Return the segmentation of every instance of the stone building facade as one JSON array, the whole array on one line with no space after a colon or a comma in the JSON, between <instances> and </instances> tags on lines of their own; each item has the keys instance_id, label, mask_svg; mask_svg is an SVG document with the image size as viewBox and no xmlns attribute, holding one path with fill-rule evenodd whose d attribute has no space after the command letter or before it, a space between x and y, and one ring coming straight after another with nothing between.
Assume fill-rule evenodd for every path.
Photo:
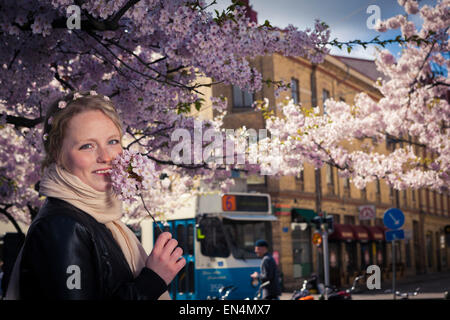
<instances>
[{"instance_id":1,"label":"stone building facade","mask_svg":"<svg viewBox=\"0 0 450 320\"><path fill-rule=\"evenodd\" d=\"M237 177L236 191L253 191L269 193L272 198L273 209L278 218L278 222L273 223L272 234L273 249L277 254L286 289L292 289L298 286L301 280L316 272L323 277L323 248L313 244L311 240L314 229L310 220L319 210L333 217L335 228L329 239L330 280L333 285L342 286L349 285L355 275L365 273L368 265L379 265L383 279L390 279L392 275L392 244L384 239L383 214L388 208L397 207L405 213L405 240L398 241L396 265L397 277L404 277L412 274L448 270L450 263L450 247L447 241L446 226L450 225L450 198L448 193L442 194L428 190L418 190L394 191L383 180L372 183L362 190L357 189L349 180L338 177L336 168L326 166L317 171L309 164L299 177L285 176L278 179L270 176ZM304 59L275 55L255 58L251 63L263 74L263 79L282 80L291 84L291 89L275 97L274 88L265 86L260 92L251 94L231 85L218 84L204 90L205 95L224 96L228 102L228 113L224 119L224 128L235 129L244 126L258 130L265 128L265 121L260 111L255 111L251 106L252 102L267 98L276 115L281 116L280 111L274 107L287 97L299 102L305 107L319 106L322 112L326 112L324 101L328 98L353 103L356 93L364 92L377 101L382 94L373 86L379 75L373 61L328 55L322 64L315 65ZM386 153L403 146L403 142L389 140L385 143L374 146L376 151ZM351 150L362 148L364 143L373 145L371 140L367 139L347 144ZM367 221L360 214L363 205L376 210ZM202 118L213 117L213 110L207 106L201 113ZM423 151L409 139L416 150L424 155ZM320 188L321 202L317 197Z\"/></svg>"}]
</instances>

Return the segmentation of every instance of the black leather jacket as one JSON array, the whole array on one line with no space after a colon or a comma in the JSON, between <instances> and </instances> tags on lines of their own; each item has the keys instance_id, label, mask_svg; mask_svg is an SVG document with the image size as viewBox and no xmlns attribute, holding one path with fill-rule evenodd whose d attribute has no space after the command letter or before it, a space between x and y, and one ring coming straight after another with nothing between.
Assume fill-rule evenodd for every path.
<instances>
[{"instance_id":1,"label":"black leather jacket","mask_svg":"<svg viewBox=\"0 0 450 320\"><path fill-rule=\"evenodd\" d=\"M54 198L48 198L30 227L24 244L20 272L20 291L21 299L62 299L67 300L74 299L83 300L98 299L145 300L157 299L167 288L166 282L150 269L145 267L135 279L132 272L119 246L105 225L96 221L92 216L62 200Z\"/></svg>"}]
</instances>

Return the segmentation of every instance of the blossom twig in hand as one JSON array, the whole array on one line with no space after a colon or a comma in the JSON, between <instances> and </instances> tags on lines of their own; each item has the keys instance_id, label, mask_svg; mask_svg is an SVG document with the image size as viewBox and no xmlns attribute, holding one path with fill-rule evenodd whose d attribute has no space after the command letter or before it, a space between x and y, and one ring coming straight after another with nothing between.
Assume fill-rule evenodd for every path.
<instances>
[{"instance_id":1,"label":"blossom twig in hand","mask_svg":"<svg viewBox=\"0 0 450 320\"><path fill-rule=\"evenodd\" d=\"M157 222L154 217L147 208L145 204L145 202L142 196L142 194L140 194L140 197L142 201L144 208L151 217L161 233L163 233L163 231L160 226Z\"/></svg>"},{"instance_id":2,"label":"blossom twig in hand","mask_svg":"<svg viewBox=\"0 0 450 320\"><path fill-rule=\"evenodd\" d=\"M111 174L112 186L113 191L119 199L128 203L133 203L137 195L141 198L144 208L162 233L163 231L153 216L147 208L142 193L148 190L159 181L159 177L156 173L154 163L149 158L142 155L140 153L124 150L123 153L113 160L113 166Z\"/></svg>"}]
</instances>

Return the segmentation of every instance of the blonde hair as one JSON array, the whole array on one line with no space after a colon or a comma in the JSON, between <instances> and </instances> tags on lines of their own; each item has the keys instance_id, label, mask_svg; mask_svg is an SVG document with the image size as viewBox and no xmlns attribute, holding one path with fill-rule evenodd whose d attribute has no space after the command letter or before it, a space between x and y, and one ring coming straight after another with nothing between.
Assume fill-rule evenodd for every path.
<instances>
[{"instance_id":1,"label":"blonde hair","mask_svg":"<svg viewBox=\"0 0 450 320\"><path fill-rule=\"evenodd\" d=\"M90 92L88 93L71 93L64 97L53 102L49 108L46 115L43 134L43 142L45 150L45 156L41 168L44 169L53 163L56 163L59 158L66 132L68 122L76 115L86 111L97 110L101 111L112 120L119 130L121 137L123 133L121 120L113 103L105 96L95 93Z\"/></svg>"}]
</instances>

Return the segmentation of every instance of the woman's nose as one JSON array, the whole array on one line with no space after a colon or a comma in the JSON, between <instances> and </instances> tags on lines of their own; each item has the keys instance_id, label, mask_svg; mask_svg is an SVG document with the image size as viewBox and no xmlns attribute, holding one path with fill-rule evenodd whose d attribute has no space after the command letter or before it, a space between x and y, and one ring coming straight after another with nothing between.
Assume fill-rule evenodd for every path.
<instances>
[{"instance_id":1,"label":"woman's nose","mask_svg":"<svg viewBox=\"0 0 450 320\"><path fill-rule=\"evenodd\" d=\"M111 154L109 153L107 149L103 148L99 147L101 148L98 148L98 157L97 161L102 163L106 163L111 162L112 158Z\"/></svg>"}]
</instances>

